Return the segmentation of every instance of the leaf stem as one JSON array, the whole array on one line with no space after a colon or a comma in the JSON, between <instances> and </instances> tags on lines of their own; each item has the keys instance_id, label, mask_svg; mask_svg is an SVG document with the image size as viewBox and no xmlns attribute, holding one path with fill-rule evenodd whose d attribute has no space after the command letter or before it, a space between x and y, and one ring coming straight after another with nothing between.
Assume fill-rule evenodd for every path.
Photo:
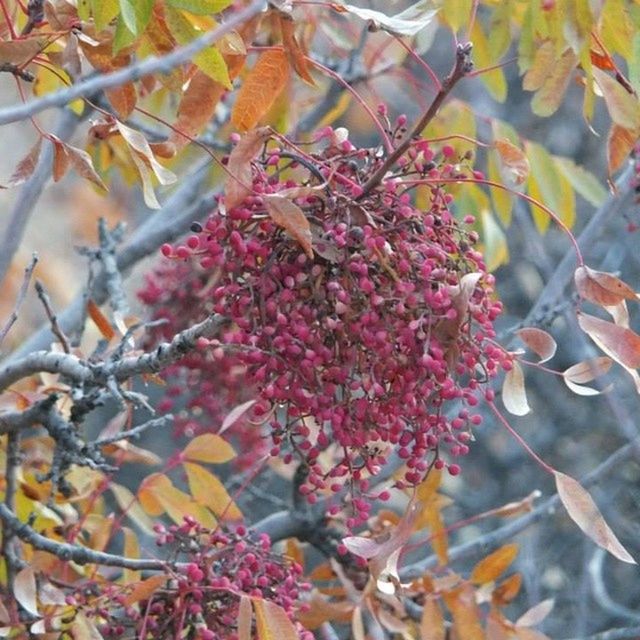
<instances>
[{"instance_id":1,"label":"leaf stem","mask_svg":"<svg viewBox=\"0 0 640 640\"><path fill-rule=\"evenodd\" d=\"M407 150L415 137L419 135L435 116L446 98L458 81L472 71L472 63L470 57L472 46L471 42L457 45L456 59L453 69L445 79L431 104L414 127L411 133L394 149L375 173L369 179L363 187L363 191L358 199L362 198L380 183L387 172Z\"/></svg>"}]
</instances>

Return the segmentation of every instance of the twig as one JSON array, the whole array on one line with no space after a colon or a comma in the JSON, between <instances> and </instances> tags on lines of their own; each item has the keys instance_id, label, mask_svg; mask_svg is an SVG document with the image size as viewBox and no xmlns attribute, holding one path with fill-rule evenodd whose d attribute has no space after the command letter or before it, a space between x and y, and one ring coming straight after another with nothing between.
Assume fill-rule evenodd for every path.
<instances>
[{"instance_id":1,"label":"twig","mask_svg":"<svg viewBox=\"0 0 640 640\"><path fill-rule=\"evenodd\" d=\"M12 510L8 509L3 502L0 506L0 518L3 522L6 531L15 535L35 549L45 551L54 555L62 560L74 562L81 565L94 564L137 570L156 570L165 571L173 567L180 568L180 563L172 564L164 561L152 559L134 559L104 552L94 551L88 548L54 541L36 532L33 528L19 520Z\"/></svg>"},{"instance_id":2,"label":"twig","mask_svg":"<svg viewBox=\"0 0 640 640\"><path fill-rule=\"evenodd\" d=\"M603 564L605 559L606 553L603 549L597 548L588 566L594 598L597 603L606 611L611 615L636 622L640 622L640 613L632 610L614 601L609 594L606 588L603 577Z\"/></svg>"},{"instance_id":3,"label":"twig","mask_svg":"<svg viewBox=\"0 0 640 640\"><path fill-rule=\"evenodd\" d=\"M143 432L151 428L163 426L173 420L173 415L169 414L159 418L150 420L136 427L129 430L120 432L112 436L109 436L95 441L89 446L97 448L126 439L136 439L140 437Z\"/></svg>"},{"instance_id":4,"label":"twig","mask_svg":"<svg viewBox=\"0 0 640 640\"><path fill-rule=\"evenodd\" d=\"M363 193L358 197L361 198L367 194L382 181L387 172L408 149L415 137L420 135L424 129L428 125L438 112L442 104L456 84L460 80L472 70L473 66L470 58L472 47L471 43L457 45L456 59L453 69L443 82L432 103L417 123L410 134L403 140L385 160L382 164L363 186Z\"/></svg>"},{"instance_id":5,"label":"twig","mask_svg":"<svg viewBox=\"0 0 640 640\"><path fill-rule=\"evenodd\" d=\"M21 438L19 432L13 432L8 435L6 455L5 476L5 497L2 506L10 511L15 511L16 505L16 494L18 482L18 471L21 463L20 448L20 442ZM14 536L9 528L3 530L1 547L2 557L6 559L7 579L7 587L10 593L13 591L13 582L15 577L17 560L20 558L16 545L14 545Z\"/></svg>"},{"instance_id":6,"label":"twig","mask_svg":"<svg viewBox=\"0 0 640 640\"><path fill-rule=\"evenodd\" d=\"M100 247L98 254L100 261L103 266L103 270L109 303L113 312L117 325L129 311L129 307L124 290L122 276L118 267L116 256L116 250L124 229L120 223L112 232L108 228L105 218L100 218L98 223Z\"/></svg>"},{"instance_id":7,"label":"twig","mask_svg":"<svg viewBox=\"0 0 640 640\"><path fill-rule=\"evenodd\" d=\"M40 281L35 281L35 288L38 296L44 308L50 323L52 332L58 339L65 353L69 354L71 351L70 345L68 339L60 327L58 321L56 314L53 310L49 296Z\"/></svg>"},{"instance_id":8,"label":"twig","mask_svg":"<svg viewBox=\"0 0 640 640\"><path fill-rule=\"evenodd\" d=\"M17 299L11 314L4 326L0 331L0 345L16 321L18 317L18 313L27 293L29 285L33 272L38 261L37 253L33 253L30 264L25 268L23 280L22 284L18 293Z\"/></svg>"},{"instance_id":9,"label":"twig","mask_svg":"<svg viewBox=\"0 0 640 640\"><path fill-rule=\"evenodd\" d=\"M34 74L27 70L21 68L17 65L9 62L5 62L0 65L0 72L6 72L10 73L23 80L27 82L33 82L35 78Z\"/></svg>"},{"instance_id":10,"label":"twig","mask_svg":"<svg viewBox=\"0 0 640 640\"><path fill-rule=\"evenodd\" d=\"M640 637L640 626L625 628L617 628L611 629L588 636L582 636L578 638L571 638L565 640L638 640Z\"/></svg>"},{"instance_id":11,"label":"twig","mask_svg":"<svg viewBox=\"0 0 640 640\"><path fill-rule=\"evenodd\" d=\"M49 108L63 106L74 100L102 91L118 87L128 82L135 81L147 76L158 73L169 73L176 67L191 60L198 53L213 44L225 35L261 11L266 5L265 0L254 0L250 5L230 17L227 21L188 44L178 48L163 56L150 56L137 63L115 72L106 74L99 74L91 78L79 81L71 86L20 105L16 105L0 110L0 125L22 120Z\"/></svg>"},{"instance_id":12,"label":"twig","mask_svg":"<svg viewBox=\"0 0 640 640\"><path fill-rule=\"evenodd\" d=\"M156 251L163 243L172 241L186 232L190 221L203 219L216 205L215 192L209 192L193 203L202 182L206 177L210 161L206 160L195 169L192 175L184 179L179 187L166 202L162 209L146 220L132 235L117 257L117 267L124 274L141 260ZM84 324L87 295L97 304L101 304L107 299L107 293L104 276L100 275L95 278L88 292L81 292L66 309L58 314L59 325L68 334L75 334ZM6 359L9 363L38 350L47 348L52 338L52 333L47 325L24 342Z\"/></svg>"},{"instance_id":13,"label":"twig","mask_svg":"<svg viewBox=\"0 0 640 640\"><path fill-rule=\"evenodd\" d=\"M531 525L541 520L549 514L554 512L561 502L557 493L545 500L530 512L496 529L469 542L451 548L448 553L450 563L468 557L474 557L487 554ZM622 447L615 452L582 480L581 484L586 487L597 482L598 480L635 453L637 447L640 442L640 437L632 442ZM417 578L438 564L438 559L436 555L431 555L423 560L407 566L400 571L402 579Z\"/></svg>"}]
</instances>

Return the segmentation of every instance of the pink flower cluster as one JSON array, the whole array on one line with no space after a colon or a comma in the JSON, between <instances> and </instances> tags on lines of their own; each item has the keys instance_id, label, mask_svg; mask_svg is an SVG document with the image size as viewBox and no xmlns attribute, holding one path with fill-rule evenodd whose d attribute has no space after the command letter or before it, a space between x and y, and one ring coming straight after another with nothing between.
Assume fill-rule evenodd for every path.
<instances>
[{"instance_id":1,"label":"pink flower cluster","mask_svg":"<svg viewBox=\"0 0 640 640\"><path fill-rule=\"evenodd\" d=\"M402 485L420 483L431 464L457 475L461 467L450 459L467 454L473 429L482 419L475 410L482 387L508 359L503 349L493 343L494 323L502 308L493 295L494 281L475 246L478 234L450 212L451 195L445 191L446 178L455 174L450 153L434 152L425 141L413 145L396 170L367 193L361 188L382 162L371 149L355 149L348 140L331 141L321 152L299 158L298 167L291 169L292 154L274 150L254 164L253 193L238 207L213 212L203 228L177 247L163 246L163 254L172 262L151 278L143 299L153 302L173 324L200 320L205 310L227 320L224 330L181 364L204 381L209 370L220 394L230 393L224 381L232 367L241 367L240 388L254 390L258 399L251 418L268 426L271 455L305 462L309 471L301 490L312 503L321 495L343 496L346 485L354 508L348 527L366 521L371 499L388 496L370 491L371 480L394 455L406 463ZM310 258L295 239L269 216L264 199L279 194L291 194L310 224L314 254ZM419 210L414 204L410 177L428 183L428 207ZM188 390L196 397L211 394L211 387ZM199 283L198 304L190 304L195 281Z\"/></svg>"}]
</instances>

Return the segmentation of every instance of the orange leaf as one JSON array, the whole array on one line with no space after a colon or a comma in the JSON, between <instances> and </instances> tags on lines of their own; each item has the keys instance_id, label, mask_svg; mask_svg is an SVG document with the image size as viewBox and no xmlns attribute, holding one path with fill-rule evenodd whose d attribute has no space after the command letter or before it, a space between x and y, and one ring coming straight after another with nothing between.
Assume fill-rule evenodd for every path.
<instances>
[{"instance_id":1,"label":"orange leaf","mask_svg":"<svg viewBox=\"0 0 640 640\"><path fill-rule=\"evenodd\" d=\"M540 329L531 327L518 330L515 332L528 347L541 358L540 363L543 363L551 359L555 354L557 348L557 344L550 334Z\"/></svg>"},{"instance_id":2,"label":"orange leaf","mask_svg":"<svg viewBox=\"0 0 640 640\"><path fill-rule=\"evenodd\" d=\"M279 48L262 53L256 64L246 78L240 89L231 114L231 120L234 126L241 131L246 131L253 128L268 111L284 88L289 77L289 65L286 53Z\"/></svg>"},{"instance_id":3,"label":"orange leaf","mask_svg":"<svg viewBox=\"0 0 640 640\"><path fill-rule=\"evenodd\" d=\"M68 144L65 144L66 153L72 166L78 175L92 182L99 187L106 191L107 187L94 168L90 155L85 151Z\"/></svg>"},{"instance_id":4,"label":"orange leaf","mask_svg":"<svg viewBox=\"0 0 640 640\"><path fill-rule=\"evenodd\" d=\"M572 520L579 526L581 530L597 544L619 559L627 563L636 564L636 562L619 541L604 519L590 495L575 479L558 471L554 471L557 490L560 498Z\"/></svg>"},{"instance_id":5,"label":"orange leaf","mask_svg":"<svg viewBox=\"0 0 640 640\"><path fill-rule=\"evenodd\" d=\"M206 462L211 463L222 463L227 462L236 456L234 449L230 444L218 435L206 433L193 438L187 445L183 451L183 460Z\"/></svg>"},{"instance_id":6,"label":"orange leaf","mask_svg":"<svg viewBox=\"0 0 640 640\"><path fill-rule=\"evenodd\" d=\"M445 631L443 614L440 607L436 601L431 598L426 598L420 623L420 640L445 640Z\"/></svg>"},{"instance_id":7,"label":"orange leaf","mask_svg":"<svg viewBox=\"0 0 640 640\"><path fill-rule=\"evenodd\" d=\"M62 179L68 169L70 161L68 154L66 153L65 144L54 136L51 137L54 147L53 167L52 176L55 183Z\"/></svg>"},{"instance_id":8,"label":"orange leaf","mask_svg":"<svg viewBox=\"0 0 640 640\"><path fill-rule=\"evenodd\" d=\"M619 169L627 159L634 147L640 133L638 130L631 130L620 126L614 123L609 132L607 143L608 171L610 175Z\"/></svg>"},{"instance_id":9,"label":"orange leaf","mask_svg":"<svg viewBox=\"0 0 640 640\"><path fill-rule=\"evenodd\" d=\"M550 640L549 637L542 633L532 629L525 627L517 627L513 630L517 639L518 640Z\"/></svg>"},{"instance_id":10,"label":"orange leaf","mask_svg":"<svg viewBox=\"0 0 640 640\"><path fill-rule=\"evenodd\" d=\"M518 594L520 590L522 582L522 576L516 573L510 576L500 583L501 584L495 588L492 594L492 601L499 605L505 605L512 601Z\"/></svg>"},{"instance_id":11,"label":"orange leaf","mask_svg":"<svg viewBox=\"0 0 640 640\"><path fill-rule=\"evenodd\" d=\"M105 90L106 96L118 115L122 120L126 120L130 116L136 105L137 99L137 95L134 83L129 82L115 88Z\"/></svg>"},{"instance_id":12,"label":"orange leaf","mask_svg":"<svg viewBox=\"0 0 640 640\"><path fill-rule=\"evenodd\" d=\"M613 306L618 304L625 299L635 299L637 296L632 288L614 275L606 272L602 272L591 269L585 265L577 268L574 275L577 290L580 295L591 302L604 306Z\"/></svg>"},{"instance_id":13,"label":"orange leaf","mask_svg":"<svg viewBox=\"0 0 640 640\"><path fill-rule=\"evenodd\" d=\"M186 462L182 464L187 474L190 493L197 503L210 509L220 518L224 513L225 519L232 520L238 520L242 519L242 514L222 483L219 478L200 465Z\"/></svg>"},{"instance_id":14,"label":"orange leaf","mask_svg":"<svg viewBox=\"0 0 640 640\"><path fill-rule=\"evenodd\" d=\"M110 341L117 335L110 322L92 299L89 299L87 306L87 312L102 335L107 341Z\"/></svg>"},{"instance_id":15,"label":"orange leaf","mask_svg":"<svg viewBox=\"0 0 640 640\"><path fill-rule=\"evenodd\" d=\"M477 584L482 584L495 581L511 564L515 558L518 552L518 544L512 543L503 546L477 563L472 572L470 577L471 581Z\"/></svg>"},{"instance_id":16,"label":"orange leaf","mask_svg":"<svg viewBox=\"0 0 640 640\"><path fill-rule=\"evenodd\" d=\"M506 139L500 139L495 141L495 147L499 155L502 167L502 171L508 182L514 185L520 185L527 179L530 169L529 161L525 153L519 148Z\"/></svg>"},{"instance_id":17,"label":"orange leaf","mask_svg":"<svg viewBox=\"0 0 640 640\"><path fill-rule=\"evenodd\" d=\"M640 336L629 329L584 313L580 312L577 314L579 325L606 354L625 367L632 369L640 368Z\"/></svg>"},{"instance_id":18,"label":"orange leaf","mask_svg":"<svg viewBox=\"0 0 640 640\"><path fill-rule=\"evenodd\" d=\"M154 575L133 585L133 589L128 594L122 604L127 607L137 603L143 600L148 600L155 591L165 584L169 577L165 575Z\"/></svg>"},{"instance_id":19,"label":"orange leaf","mask_svg":"<svg viewBox=\"0 0 640 640\"><path fill-rule=\"evenodd\" d=\"M605 53L605 54L600 53L594 50L595 49L590 49L590 56L592 64L599 68L605 70L615 70L615 65L610 55Z\"/></svg>"},{"instance_id":20,"label":"orange leaf","mask_svg":"<svg viewBox=\"0 0 640 640\"><path fill-rule=\"evenodd\" d=\"M299 635L294 626L283 609L274 603L266 600L254 600L253 603L256 616L256 623L258 640L299 640Z\"/></svg>"},{"instance_id":21,"label":"orange leaf","mask_svg":"<svg viewBox=\"0 0 640 640\"><path fill-rule=\"evenodd\" d=\"M252 614L251 601L249 597L245 595L241 595L237 624L237 634L238 640L251 640Z\"/></svg>"},{"instance_id":22,"label":"orange leaf","mask_svg":"<svg viewBox=\"0 0 640 640\"><path fill-rule=\"evenodd\" d=\"M278 13L284 48L290 63L295 71L304 81L315 87L315 83L309 71L306 57L295 35L295 25L291 16L283 12Z\"/></svg>"},{"instance_id":23,"label":"orange leaf","mask_svg":"<svg viewBox=\"0 0 640 640\"><path fill-rule=\"evenodd\" d=\"M513 362L513 367L505 376L502 388L502 397L505 408L513 415L522 416L527 414L531 411L527 400L523 372L518 362Z\"/></svg>"},{"instance_id":24,"label":"orange leaf","mask_svg":"<svg viewBox=\"0 0 640 640\"><path fill-rule=\"evenodd\" d=\"M265 203L265 207L270 216L275 223L286 230L292 238L298 242L308 257L313 259L312 235L309 222L303 211L295 204L289 200L280 196L274 195L264 196Z\"/></svg>"},{"instance_id":25,"label":"orange leaf","mask_svg":"<svg viewBox=\"0 0 640 640\"><path fill-rule=\"evenodd\" d=\"M228 176L225 182L225 205L228 211L239 205L252 191L252 170L251 163L270 136L270 128L262 127L246 133L238 142L229 156L227 165Z\"/></svg>"},{"instance_id":26,"label":"orange leaf","mask_svg":"<svg viewBox=\"0 0 640 640\"><path fill-rule=\"evenodd\" d=\"M351 620L354 608L354 604L346 600L332 601L318 593L314 593L308 602L309 608L296 614L298 620L309 630L314 630L321 626L324 622L331 621L339 622L345 624Z\"/></svg>"},{"instance_id":27,"label":"orange leaf","mask_svg":"<svg viewBox=\"0 0 640 640\"><path fill-rule=\"evenodd\" d=\"M443 593L443 598L453 618L453 628L457 637L466 640L484 640L485 637L481 626L478 606L475 599L475 591L471 584L466 583L454 590Z\"/></svg>"}]
</instances>

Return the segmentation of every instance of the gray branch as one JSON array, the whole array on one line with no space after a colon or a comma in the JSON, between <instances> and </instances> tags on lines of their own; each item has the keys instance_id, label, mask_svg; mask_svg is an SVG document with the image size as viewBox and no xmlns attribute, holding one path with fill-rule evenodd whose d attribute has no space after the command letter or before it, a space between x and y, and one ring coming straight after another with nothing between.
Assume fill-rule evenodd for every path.
<instances>
[{"instance_id":1,"label":"gray branch","mask_svg":"<svg viewBox=\"0 0 640 640\"><path fill-rule=\"evenodd\" d=\"M6 124L22 120L49 108L63 106L76 99L117 87L129 82L136 81L146 76L158 73L165 74L182 64L190 61L194 55L212 45L226 34L257 14L266 6L265 0L254 0L249 6L233 15L225 22L187 45L176 49L167 55L159 57L150 56L137 63L115 72L107 74L100 74L80 81L70 87L46 95L41 98L0 110L0 125Z\"/></svg>"}]
</instances>

